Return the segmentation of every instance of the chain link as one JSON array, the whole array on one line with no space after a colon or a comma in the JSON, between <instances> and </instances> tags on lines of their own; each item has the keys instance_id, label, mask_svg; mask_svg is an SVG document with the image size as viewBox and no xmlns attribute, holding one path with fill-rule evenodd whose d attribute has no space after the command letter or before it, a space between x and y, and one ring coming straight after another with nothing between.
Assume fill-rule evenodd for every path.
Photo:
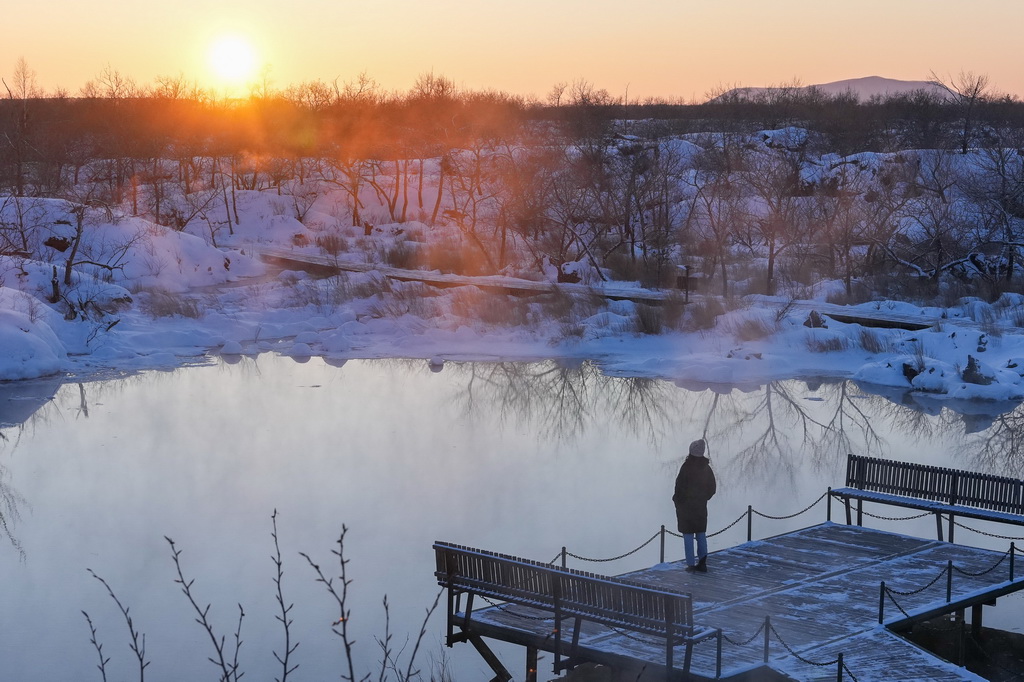
<instances>
[{"instance_id":1,"label":"chain link","mask_svg":"<svg viewBox=\"0 0 1024 682\"><path fill-rule=\"evenodd\" d=\"M828 492L823 494L813 502L803 509L793 514L782 516L774 516L763 513L756 510L752 510L753 513L764 518L775 520L783 520L793 518L802 514L808 511L816 505L828 495Z\"/></svg>"},{"instance_id":2,"label":"chain link","mask_svg":"<svg viewBox=\"0 0 1024 682\"><path fill-rule=\"evenodd\" d=\"M1000 566L1010 555L1010 550L1008 549L1000 558L996 563L986 570L976 573L970 572L959 568L954 565L954 570L965 576L974 577L979 577L990 573Z\"/></svg>"},{"instance_id":3,"label":"chain link","mask_svg":"<svg viewBox=\"0 0 1024 682\"><path fill-rule=\"evenodd\" d=\"M885 587L886 592L902 596L912 596L921 593L931 587L948 572L948 565L930 582L922 588L916 590L905 592L893 589L887 585Z\"/></svg>"},{"instance_id":4,"label":"chain link","mask_svg":"<svg viewBox=\"0 0 1024 682\"><path fill-rule=\"evenodd\" d=\"M727 635L723 631L722 635L725 640L732 645L741 647L749 644L763 632L765 625L763 621L759 628L747 639L741 642L733 640Z\"/></svg>"},{"instance_id":5,"label":"chain link","mask_svg":"<svg viewBox=\"0 0 1024 682\"><path fill-rule=\"evenodd\" d=\"M803 657L794 650L779 634L774 625L769 623L769 627L771 632L776 638L790 654L803 663L819 667L823 667L834 666L839 663L839 657L828 662L818 662L812 661Z\"/></svg>"},{"instance_id":6,"label":"chain link","mask_svg":"<svg viewBox=\"0 0 1024 682\"><path fill-rule=\"evenodd\" d=\"M904 616L908 618L913 618L898 602L893 595L893 593L886 586L885 593L888 598L897 608Z\"/></svg>"},{"instance_id":7,"label":"chain link","mask_svg":"<svg viewBox=\"0 0 1024 682\"><path fill-rule=\"evenodd\" d=\"M714 537L727 531L741 521L747 514L743 513L735 520L723 529L707 535L708 538Z\"/></svg>"},{"instance_id":8,"label":"chain link","mask_svg":"<svg viewBox=\"0 0 1024 682\"><path fill-rule=\"evenodd\" d=\"M852 672L844 661L843 666L843 668L853 681L854 682L859 682L858 678Z\"/></svg>"},{"instance_id":9,"label":"chain link","mask_svg":"<svg viewBox=\"0 0 1024 682\"><path fill-rule=\"evenodd\" d=\"M578 560L589 562L601 563L615 561L632 555L644 548L660 535L660 531L658 531L640 546L628 552L614 557L601 559L595 558L588 558L577 555L567 551L566 555Z\"/></svg>"},{"instance_id":10,"label":"chain link","mask_svg":"<svg viewBox=\"0 0 1024 682\"><path fill-rule=\"evenodd\" d=\"M500 604L482 595L477 595L483 600L493 607L502 612L515 617L530 620L539 621L552 620L552 617L542 616L531 616L526 614L518 613L509 610L510 603Z\"/></svg>"},{"instance_id":11,"label":"chain link","mask_svg":"<svg viewBox=\"0 0 1024 682\"><path fill-rule=\"evenodd\" d=\"M992 533L966 526L955 520L953 522L955 526L986 536L994 538L1014 541L1015 540L1024 540L1024 537L1006 536Z\"/></svg>"},{"instance_id":12,"label":"chain link","mask_svg":"<svg viewBox=\"0 0 1024 682\"><path fill-rule=\"evenodd\" d=\"M859 512L867 516L877 519L891 521L902 521L916 519L932 514L934 512L927 511L919 514L907 516L895 517L886 516L874 514L870 512L861 510L863 511Z\"/></svg>"}]
</instances>

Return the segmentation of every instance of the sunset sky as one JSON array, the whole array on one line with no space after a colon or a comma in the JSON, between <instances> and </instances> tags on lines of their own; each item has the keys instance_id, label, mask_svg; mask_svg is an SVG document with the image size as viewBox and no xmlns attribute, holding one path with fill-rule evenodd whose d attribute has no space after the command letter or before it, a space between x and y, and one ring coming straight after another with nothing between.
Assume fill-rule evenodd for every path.
<instances>
[{"instance_id":1,"label":"sunset sky","mask_svg":"<svg viewBox=\"0 0 1024 682\"><path fill-rule=\"evenodd\" d=\"M614 95L701 98L718 87L771 85L794 81L810 84L874 75L907 80L925 80L933 70L942 77L964 71L987 74L996 89L1024 97L1024 59L1019 51L1024 2L1017 0L908 0L812 1L698 0L523 0L499 2L488 0L187 0L141 4L133 0L44 0L6 3L0 72L9 82L17 60L23 56L45 90L61 86L73 94L108 66L144 85L161 76L183 76L205 87L245 89L240 82L261 65L269 65L269 78L276 89L312 79L350 81L364 71L388 90L408 90L418 74L432 71L471 89L491 88L544 98L554 83L584 78ZM219 67L210 65L212 45L228 36L248 46L252 68L221 55Z\"/></svg>"}]
</instances>

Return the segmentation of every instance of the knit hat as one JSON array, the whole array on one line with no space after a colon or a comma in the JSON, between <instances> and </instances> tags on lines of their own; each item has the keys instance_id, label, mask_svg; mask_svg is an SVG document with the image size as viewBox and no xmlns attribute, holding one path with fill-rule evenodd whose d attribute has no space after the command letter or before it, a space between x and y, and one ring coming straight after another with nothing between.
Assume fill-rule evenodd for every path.
<instances>
[{"instance_id":1,"label":"knit hat","mask_svg":"<svg viewBox=\"0 0 1024 682\"><path fill-rule=\"evenodd\" d=\"M706 444L703 438L691 442L689 449L688 456L700 457L704 457L705 454Z\"/></svg>"}]
</instances>

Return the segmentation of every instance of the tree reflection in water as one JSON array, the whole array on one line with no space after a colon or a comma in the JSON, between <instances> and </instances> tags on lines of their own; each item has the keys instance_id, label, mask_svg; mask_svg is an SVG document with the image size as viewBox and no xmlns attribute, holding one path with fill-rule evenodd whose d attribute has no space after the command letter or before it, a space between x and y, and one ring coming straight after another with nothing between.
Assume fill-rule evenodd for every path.
<instances>
[{"instance_id":1,"label":"tree reflection in water","mask_svg":"<svg viewBox=\"0 0 1024 682\"><path fill-rule=\"evenodd\" d=\"M571 447L584 436L601 428L614 428L637 439L638 450L664 448L674 454L666 468L677 466L686 442L706 435L721 473L734 480L769 485L782 483L806 469L840 471L847 453L939 463L946 461L932 453L952 453L952 466L1024 478L1024 406L1007 403L955 403L924 398L907 392L842 380L778 381L756 386L700 385L649 378L606 375L595 361L443 363L443 373L452 379L458 405L466 415L477 412L495 416L501 424L529 431L537 438ZM153 375L134 375L117 379L77 384L77 390L59 390L65 379L0 384L0 457L14 453L24 428L44 426L51 411L88 420L90 403L107 393L128 390L137 382L153 382ZM20 510L27 504L10 482L10 472L0 458L0 536L17 545L12 532ZM430 371L421 360L372 360L387 373ZM261 375L257 358L246 358L238 364L223 363L218 369L229 382L235 374ZM344 362L324 363L326 372L344 372ZM228 413L224 419L245 419L245 415ZM900 452L910 442L915 452Z\"/></svg>"},{"instance_id":2,"label":"tree reflection in water","mask_svg":"<svg viewBox=\"0 0 1024 682\"><path fill-rule=\"evenodd\" d=\"M661 379L607 376L594 361L525 363L449 363L444 367L464 381L458 399L464 411L494 410L504 423L511 421L544 439L570 443L601 422L632 434L652 448L666 445L665 438L708 437L713 455L721 460L734 480L774 482L789 479L800 469L836 469L848 453L888 458L928 459L928 443L954 453L955 466L1020 477L1024 474L1024 407L1011 403L958 403L925 400L903 391L837 379L775 381L753 387L680 384L680 389ZM912 453L896 451L890 441L893 435L926 448ZM702 433L680 433L681 423Z\"/></svg>"}]
</instances>

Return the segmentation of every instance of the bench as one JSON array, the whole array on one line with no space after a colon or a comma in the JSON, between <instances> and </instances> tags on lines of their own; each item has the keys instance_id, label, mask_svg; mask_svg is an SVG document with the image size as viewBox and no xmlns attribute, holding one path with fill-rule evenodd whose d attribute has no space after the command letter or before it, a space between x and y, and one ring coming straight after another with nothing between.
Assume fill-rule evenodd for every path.
<instances>
[{"instance_id":1,"label":"bench","mask_svg":"<svg viewBox=\"0 0 1024 682\"><path fill-rule=\"evenodd\" d=\"M694 626L691 595L661 590L632 581L554 566L530 560L437 541L434 545L436 561L436 577L440 586L448 589L448 647L459 641L472 641L486 658L477 634L475 642L472 627L473 600L475 596L502 601L550 613L555 623L551 635L556 674L581 663L578 650L581 624L586 621L631 633L647 635L664 640L666 680L680 676L673 668L673 648L680 645L686 645L683 676L689 672L693 644L717 635L720 661L721 631L713 629L699 629ZM574 620L573 634L568 655L563 660L562 620ZM468 595L465 610L460 607L462 594ZM456 634L456 625L463 632Z\"/></svg>"},{"instance_id":2,"label":"bench","mask_svg":"<svg viewBox=\"0 0 1024 682\"><path fill-rule=\"evenodd\" d=\"M931 512L935 514L938 537L942 541L942 515L948 515L948 538L952 543L956 516L1024 526L1024 481L1011 478L947 468L859 456L850 454L847 463L846 487L829 491L832 496L845 502L847 524L851 524L851 500L857 500L857 525L862 525L864 500Z\"/></svg>"}]
</instances>

